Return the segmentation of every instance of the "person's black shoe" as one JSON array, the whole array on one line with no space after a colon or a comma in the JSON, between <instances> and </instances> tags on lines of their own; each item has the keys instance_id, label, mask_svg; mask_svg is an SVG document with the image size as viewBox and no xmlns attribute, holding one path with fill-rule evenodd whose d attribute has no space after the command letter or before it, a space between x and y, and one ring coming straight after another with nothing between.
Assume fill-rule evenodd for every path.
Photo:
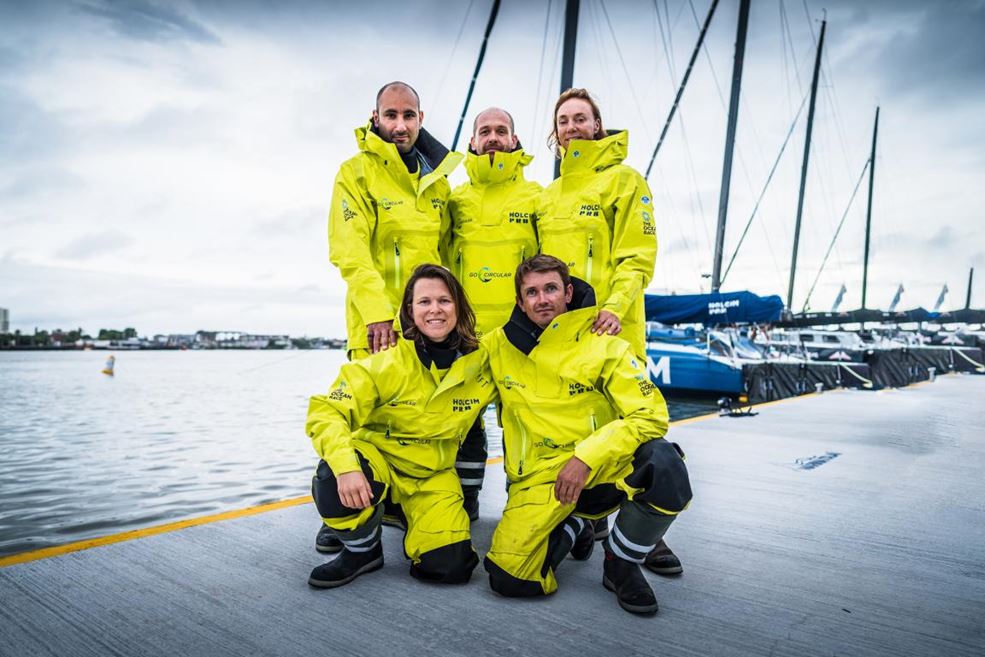
<instances>
[{"instance_id":1,"label":"person's black shoe","mask_svg":"<svg viewBox=\"0 0 985 657\"><path fill-rule=\"evenodd\" d=\"M470 522L476 522L479 518L479 490L473 491L464 491L463 507L467 514Z\"/></svg>"},{"instance_id":2,"label":"person's black shoe","mask_svg":"<svg viewBox=\"0 0 985 657\"><path fill-rule=\"evenodd\" d=\"M682 573L683 569L680 560L671 550L662 539L661 539L646 557L644 564L646 568L655 573L661 575L674 575Z\"/></svg>"},{"instance_id":3,"label":"person's black shoe","mask_svg":"<svg viewBox=\"0 0 985 657\"><path fill-rule=\"evenodd\" d=\"M309 577L308 584L318 588L332 588L344 585L350 582L360 575L381 568L384 562L382 548L379 542L373 549L367 552L353 552L345 549L333 560L314 568Z\"/></svg>"},{"instance_id":4,"label":"person's black shoe","mask_svg":"<svg viewBox=\"0 0 985 657\"><path fill-rule=\"evenodd\" d=\"M322 525L317 534L316 539L316 548L319 552L326 553L335 553L341 551L343 547L342 543L330 528L326 525Z\"/></svg>"},{"instance_id":5,"label":"person's black shoe","mask_svg":"<svg viewBox=\"0 0 985 657\"><path fill-rule=\"evenodd\" d=\"M619 558L610 552L606 552L604 564L603 583L605 588L615 593L619 604L624 610L638 614L655 614L658 610L658 604L652 589L646 580L639 565L635 563Z\"/></svg>"},{"instance_id":6,"label":"person's black shoe","mask_svg":"<svg viewBox=\"0 0 985 657\"><path fill-rule=\"evenodd\" d=\"M607 516L590 522L593 522L594 540L601 541L609 535L610 531L609 525Z\"/></svg>"},{"instance_id":7,"label":"person's black shoe","mask_svg":"<svg viewBox=\"0 0 985 657\"><path fill-rule=\"evenodd\" d=\"M579 561L584 561L590 558L594 548L595 539L592 521L586 520L585 525L581 531L577 536L570 552L572 558Z\"/></svg>"}]
</instances>

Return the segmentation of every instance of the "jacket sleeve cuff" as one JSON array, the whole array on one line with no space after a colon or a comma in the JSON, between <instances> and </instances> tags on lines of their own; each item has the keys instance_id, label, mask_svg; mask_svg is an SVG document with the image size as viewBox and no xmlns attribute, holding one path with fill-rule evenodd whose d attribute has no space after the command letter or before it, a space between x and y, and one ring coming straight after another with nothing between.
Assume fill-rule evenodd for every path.
<instances>
[{"instance_id":1,"label":"jacket sleeve cuff","mask_svg":"<svg viewBox=\"0 0 985 657\"><path fill-rule=\"evenodd\" d=\"M602 309L609 311L618 316L621 320L625 315L628 310L629 305L623 295L619 294L613 294L602 304Z\"/></svg>"},{"instance_id":2,"label":"jacket sleeve cuff","mask_svg":"<svg viewBox=\"0 0 985 657\"><path fill-rule=\"evenodd\" d=\"M385 295L372 301L360 299L353 299L357 310L364 324L368 324L394 320L397 315Z\"/></svg>"},{"instance_id":3,"label":"jacket sleeve cuff","mask_svg":"<svg viewBox=\"0 0 985 657\"><path fill-rule=\"evenodd\" d=\"M332 455L326 455L325 460L335 476L350 472L362 470L357 454L353 448L349 447L336 450Z\"/></svg>"},{"instance_id":4,"label":"jacket sleeve cuff","mask_svg":"<svg viewBox=\"0 0 985 657\"><path fill-rule=\"evenodd\" d=\"M598 441L593 439L599 434L595 434L577 445L574 451L574 456L585 463L588 467L595 471L606 462L604 451L599 449Z\"/></svg>"}]
</instances>

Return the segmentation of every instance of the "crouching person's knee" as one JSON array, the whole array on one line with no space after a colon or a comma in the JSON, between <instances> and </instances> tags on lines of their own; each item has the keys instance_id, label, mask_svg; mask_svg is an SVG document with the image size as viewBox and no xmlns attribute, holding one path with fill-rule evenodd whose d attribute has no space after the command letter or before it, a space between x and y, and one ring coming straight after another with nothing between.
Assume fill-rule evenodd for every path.
<instances>
[{"instance_id":1,"label":"crouching person's knee","mask_svg":"<svg viewBox=\"0 0 985 657\"><path fill-rule=\"evenodd\" d=\"M502 568L487 556L484 560L484 566L489 575L490 585L493 591L506 597L533 597L546 595L542 585L538 582L517 578Z\"/></svg>"},{"instance_id":2,"label":"crouching person's knee","mask_svg":"<svg viewBox=\"0 0 985 657\"><path fill-rule=\"evenodd\" d=\"M638 448L634 456L633 471L625 480L630 486L643 489L641 493L634 496L634 500L648 503L665 514L676 514L687 507L692 497L691 489L683 452L677 444L663 439L659 439L646 442Z\"/></svg>"},{"instance_id":3,"label":"crouching person's knee","mask_svg":"<svg viewBox=\"0 0 985 657\"><path fill-rule=\"evenodd\" d=\"M312 496L321 518L343 518L351 516L358 511L344 505L339 497L337 477L323 459L318 464L315 475L312 480ZM374 506L381 498L385 490L384 484L376 481L369 465L365 458L359 455L361 468L370 485L373 496L371 502Z\"/></svg>"},{"instance_id":4,"label":"crouching person's knee","mask_svg":"<svg viewBox=\"0 0 985 657\"><path fill-rule=\"evenodd\" d=\"M418 562L410 565L410 574L417 579L430 582L449 584L465 583L469 580L473 571L478 564L478 558L469 539L440 547L421 554Z\"/></svg>"}]
</instances>

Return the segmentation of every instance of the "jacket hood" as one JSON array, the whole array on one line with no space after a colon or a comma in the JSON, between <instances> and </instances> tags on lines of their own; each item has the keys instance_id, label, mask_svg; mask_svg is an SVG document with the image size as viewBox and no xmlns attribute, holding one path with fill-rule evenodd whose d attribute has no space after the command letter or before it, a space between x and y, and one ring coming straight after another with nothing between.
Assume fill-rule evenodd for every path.
<instances>
[{"instance_id":1,"label":"jacket hood","mask_svg":"<svg viewBox=\"0 0 985 657\"><path fill-rule=\"evenodd\" d=\"M518 178L523 178L523 169L533 160L533 156L525 153L519 145L513 152L494 152L492 162L487 155L479 155L470 149L466 154L465 167L472 184L492 184L505 182Z\"/></svg>"},{"instance_id":2,"label":"jacket hood","mask_svg":"<svg viewBox=\"0 0 985 657\"><path fill-rule=\"evenodd\" d=\"M560 168L562 176L568 173L596 171L622 163L628 155L628 130L609 131L608 136L598 140L572 140L566 149L559 147L562 156Z\"/></svg>"},{"instance_id":3,"label":"jacket hood","mask_svg":"<svg viewBox=\"0 0 985 657\"><path fill-rule=\"evenodd\" d=\"M515 306L508 322L503 328L505 336L513 346L526 355L530 353L537 344L544 330L531 320L519 306ZM573 311L593 308L596 304L595 292L591 285L576 277L571 277L573 290L572 301L568 304L566 312L558 317Z\"/></svg>"}]
</instances>

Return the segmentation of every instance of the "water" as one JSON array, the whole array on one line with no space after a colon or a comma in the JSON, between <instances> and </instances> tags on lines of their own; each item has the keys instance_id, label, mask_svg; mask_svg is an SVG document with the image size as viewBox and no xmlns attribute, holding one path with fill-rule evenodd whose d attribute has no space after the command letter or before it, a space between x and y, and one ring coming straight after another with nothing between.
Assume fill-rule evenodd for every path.
<instances>
[{"instance_id":1,"label":"water","mask_svg":"<svg viewBox=\"0 0 985 657\"><path fill-rule=\"evenodd\" d=\"M101 375L108 352L0 352L0 555L8 555L192 517L227 511L309 494L315 455L303 429L309 395L327 390L344 360L344 352L332 350L302 351L150 351L116 352L116 376ZM490 457L503 454L494 412L486 412ZM670 403L672 418L709 411L708 407Z\"/></svg>"}]
</instances>

